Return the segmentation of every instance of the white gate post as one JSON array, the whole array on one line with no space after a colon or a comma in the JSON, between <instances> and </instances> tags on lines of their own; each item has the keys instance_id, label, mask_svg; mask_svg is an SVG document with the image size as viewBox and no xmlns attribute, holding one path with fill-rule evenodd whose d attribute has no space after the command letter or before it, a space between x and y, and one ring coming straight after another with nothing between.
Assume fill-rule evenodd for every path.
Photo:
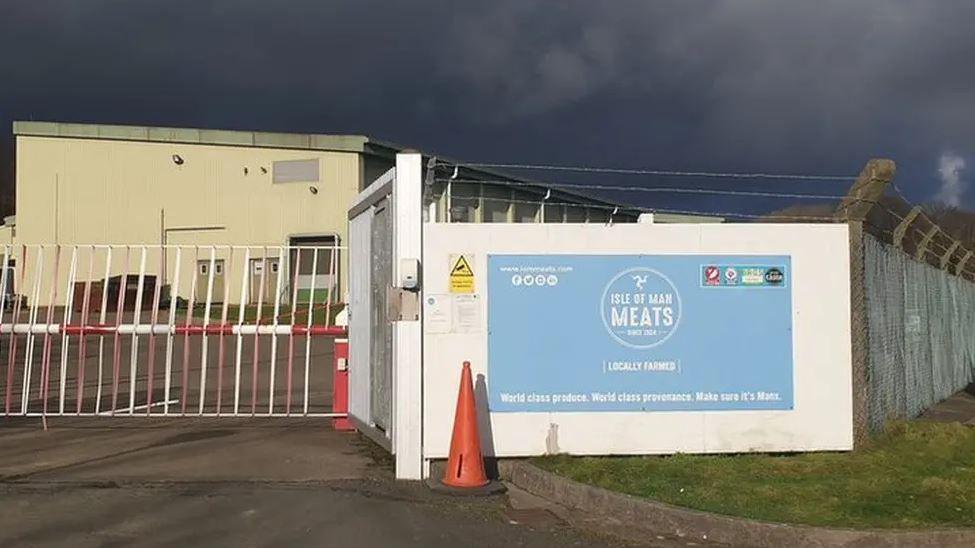
<instances>
[{"instance_id":1,"label":"white gate post","mask_svg":"<svg viewBox=\"0 0 975 548\"><path fill-rule=\"evenodd\" d=\"M393 450L395 457L395 475L397 479L422 480L422 408L421 325L418 305L416 319L404 319L393 322L393 396L392 400ZM419 261L421 254L422 220L422 156L418 153L409 151L396 154L396 174L393 185L393 216L394 220L393 265L393 286L401 287L404 274L404 263Z\"/></svg>"}]
</instances>

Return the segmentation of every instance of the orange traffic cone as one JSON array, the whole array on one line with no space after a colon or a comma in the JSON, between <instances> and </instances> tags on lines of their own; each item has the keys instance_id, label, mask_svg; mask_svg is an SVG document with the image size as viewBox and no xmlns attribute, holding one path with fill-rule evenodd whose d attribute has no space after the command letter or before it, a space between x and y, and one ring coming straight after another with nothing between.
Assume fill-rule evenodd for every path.
<instances>
[{"instance_id":1,"label":"orange traffic cone","mask_svg":"<svg viewBox=\"0 0 975 548\"><path fill-rule=\"evenodd\" d=\"M470 362L464 361L463 367L448 461L442 483L447 486L457 488L478 488L487 485L489 481L486 475L483 457L481 451Z\"/></svg>"}]
</instances>

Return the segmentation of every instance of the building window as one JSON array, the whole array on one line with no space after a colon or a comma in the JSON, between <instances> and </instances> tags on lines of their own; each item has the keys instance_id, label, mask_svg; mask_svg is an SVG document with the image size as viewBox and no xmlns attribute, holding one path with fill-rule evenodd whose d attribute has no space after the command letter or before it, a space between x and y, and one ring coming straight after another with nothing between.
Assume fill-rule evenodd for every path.
<instances>
[{"instance_id":1,"label":"building window","mask_svg":"<svg viewBox=\"0 0 975 548\"><path fill-rule=\"evenodd\" d=\"M515 191L513 195L513 212L514 222L519 223L530 223L537 222L538 213L541 196L534 194Z\"/></svg>"},{"instance_id":2,"label":"building window","mask_svg":"<svg viewBox=\"0 0 975 548\"><path fill-rule=\"evenodd\" d=\"M577 207L567 206L565 210L565 222L570 223L586 223L586 209L583 207Z\"/></svg>"},{"instance_id":3,"label":"building window","mask_svg":"<svg viewBox=\"0 0 975 548\"><path fill-rule=\"evenodd\" d=\"M511 193L508 188L488 185L482 186L482 199L483 205L482 216L483 222L494 223L503 223L508 221L508 211L511 200Z\"/></svg>"},{"instance_id":4,"label":"building window","mask_svg":"<svg viewBox=\"0 0 975 548\"><path fill-rule=\"evenodd\" d=\"M297 251L301 254L298 275L308 275L315 274L320 275L331 274L333 270L339 269L337 263L333 263L333 255L334 247L325 247L317 250L309 249L301 249ZM317 254L317 265L315 260ZM327 246L332 244L323 244Z\"/></svg>"},{"instance_id":5,"label":"building window","mask_svg":"<svg viewBox=\"0 0 975 548\"><path fill-rule=\"evenodd\" d=\"M464 183L456 183L452 185L451 194L450 222L477 222L477 213L480 189L478 184Z\"/></svg>"},{"instance_id":6,"label":"building window","mask_svg":"<svg viewBox=\"0 0 975 548\"><path fill-rule=\"evenodd\" d=\"M612 210L600 208L593 208L589 210L589 222L594 223L605 223L609 221L609 215Z\"/></svg>"},{"instance_id":7,"label":"building window","mask_svg":"<svg viewBox=\"0 0 975 548\"><path fill-rule=\"evenodd\" d=\"M544 223L563 223L563 206L559 205L545 204L544 209Z\"/></svg>"},{"instance_id":8,"label":"building window","mask_svg":"<svg viewBox=\"0 0 975 548\"><path fill-rule=\"evenodd\" d=\"M272 179L273 183L289 183L296 182L311 183L320 182L320 163L318 159L310 159L306 160L298 160L276 161L272 163Z\"/></svg>"},{"instance_id":9,"label":"building window","mask_svg":"<svg viewBox=\"0 0 975 548\"><path fill-rule=\"evenodd\" d=\"M339 269L340 253L337 247L338 241L334 236L302 236L290 238L290 246L303 246L290 250L290 267L292 273L297 264L298 276L326 275L337 273ZM277 273L277 260L271 263L272 273ZM317 266L315 259L317 255Z\"/></svg>"}]
</instances>

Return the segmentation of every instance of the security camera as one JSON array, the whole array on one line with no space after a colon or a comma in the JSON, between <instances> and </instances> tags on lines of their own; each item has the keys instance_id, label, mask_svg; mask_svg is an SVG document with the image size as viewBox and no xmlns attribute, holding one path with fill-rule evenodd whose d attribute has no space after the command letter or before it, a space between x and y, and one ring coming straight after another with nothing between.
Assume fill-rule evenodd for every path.
<instances>
[{"instance_id":1,"label":"security camera","mask_svg":"<svg viewBox=\"0 0 975 548\"><path fill-rule=\"evenodd\" d=\"M184 164L184 160L181 156L177 154L173 154L172 157L172 161L177 165L182 165Z\"/></svg>"}]
</instances>

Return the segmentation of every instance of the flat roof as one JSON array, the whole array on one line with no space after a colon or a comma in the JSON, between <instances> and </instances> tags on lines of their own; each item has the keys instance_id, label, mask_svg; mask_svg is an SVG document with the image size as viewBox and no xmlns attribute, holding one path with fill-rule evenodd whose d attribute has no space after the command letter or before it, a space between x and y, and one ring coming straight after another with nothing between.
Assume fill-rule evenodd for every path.
<instances>
[{"instance_id":1,"label":"flat roof","mask_svg":"<svg viewBox=\"0 0 975 548\"><path fill-rule=\"evenodd\" d=\"M362 135L341 135L285 133L227 130L141 126L89 124L54 122L13 121L13 135L21 136L116 140L148 142L238 146L262 148L301 149L377 154L390 153L401 149L397 146L376 141Z\"/></svg>"}]
</instances>

